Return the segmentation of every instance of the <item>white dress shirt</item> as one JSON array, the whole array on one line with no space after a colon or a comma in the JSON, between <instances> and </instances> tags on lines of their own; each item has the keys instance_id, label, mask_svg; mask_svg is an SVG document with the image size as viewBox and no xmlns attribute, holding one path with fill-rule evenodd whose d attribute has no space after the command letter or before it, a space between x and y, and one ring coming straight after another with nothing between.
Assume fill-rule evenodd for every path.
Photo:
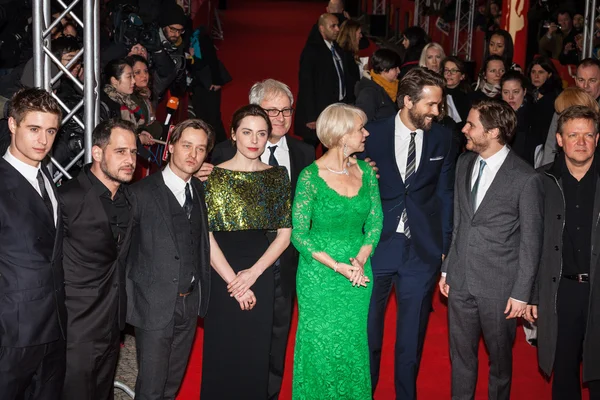
<instances>
[{"instance_id":1,"label":"white dress shirt","mask_svg":"<svg viewBox=\"0 0 600 400\"><path fill-rule=\"evenodd\" d=\"M480 160L485 160L486 164L482 172L477 192L475 208L475 211L479 206L485 195L492 183L498 171L506 159L506 158L510 150L505 144L498 152L486 159L484 159L480 156L478 156L474 165L471 178L471 189L472 189L478 177L480 165Z\"/></svg>"},{"instance_id":2,"label":"white dress shirt","mask_svg":"<svg viewBox=\"0 0 600 400\"><path fill-rule=\"evenodd\" d=\"M41 197L42 195L37 179L38 171L40 171L40 165L34 167L21 161L12 155L9 147L3 157L11 166L12 166L28 181ZM54 192L53 185L42 171L46 191L51 201L53 209L53 215L55 226L57 222L57 216L58 204Z\"/></svg>"},{"instance_id":3,"label":"white dress shirt","mask_svg":"<svg viewBox=\"0 0 600 400\"><path fill-rule=\"evenodd\" d=\"M461 123L462 121L452 97L452 95L447 95L446 98L446 102L448 110L448 115L457 123Z\"/></svg>"},{"instance_id":4,"label":"white dress shirt","mask_svg":"<svg viewBox=\"0 0 600 400\"><path fill-rule=\"evenodd\" d=\"M395 156L397 165L403 181L405 180L406 168L409 147L412 131L404 125L398 113L395 120ZM421 157L423 142L423 130L417 129L415 137L415 169L414 173L416 173L419 167ZM400 233L404 233L404 223L401 218L396 231Z\"/></svg>"},{"instance_id":5,"label":"white dress shirt","mask_svg":"<svg viewBox=\"0 0 600 400\"><path fill-rule=\"evenodd\" d=\"M287 169L288 175L291 181L291 164L289 148L287 144L287 140L285 135L280 138L279 142L275 143L267 142L265 150L260 157L262 162L269 165L269 160L271 152L269 148L273 146L277 146L274 152L275 159L278 161L279 166L283 166Z\"/></svg>"},{"instance_id":6,"label":"white dress shirt","mask_svg":"<svg viewBox=\"0 0 600 400\"><path fill-rule=\"evenodd\" d=\"M164 181L167 187L173 194L181 206L183 207L186 198L185 193L185 188L187 183L190 183L191 179L191 177L187 182L178 177L170 168L168 164L162 171ZM193 191L190 184L190 193L193 199Z\"/></svg>"},{"instance_id":7,"label":"white dress shirt","mask_svg":"<svg viewBox=\"0 0 600 400\"><path fill-rule=\"evenodd\" d=\"M341 74L342 74L339 78L339 101L342 101L344 97L343 88L342 84L341 79L343 79L344 73L342 60L339 54L335 49L334 47L334 51L336 55L336 57L339 63L340 68L342 68ZM333 43L326 40L324 40L325 43L328 49L331 51L333 44ZM337 66L334 65L336 69L337 72Z\"/></svg>"}]
</instances>

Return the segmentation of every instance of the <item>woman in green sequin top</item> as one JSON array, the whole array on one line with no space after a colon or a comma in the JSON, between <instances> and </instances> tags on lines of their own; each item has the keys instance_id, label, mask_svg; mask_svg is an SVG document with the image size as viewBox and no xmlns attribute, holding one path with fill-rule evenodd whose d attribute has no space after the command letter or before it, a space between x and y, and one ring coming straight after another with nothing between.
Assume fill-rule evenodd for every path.
<instances>
[{"instance_id":1,"label":"woman in green sequin top","mask_svg":"<svg viewBox=\"0 0 600 400\"><path fill-rule=\"evenodd\" d=\"M322 400L371 400L371 388L367 334L367 318L372 287L370 282L371 272L370 257L379 241L383 220L378 182L374 171L366 162L352 158L351 154L364 151L364 141L369 134L363 126L367 119L363 110L343 104L333 104L326 108L317 119L316 128L319 139L329 150L325 155L303 170L298 180L293 209L293 225L292 242L301 254L297 275L297 291L299 316L294 359L293 400L317 399Z\"/></svg>"},{"instance_id":2,"label":"woman in green sequin top","mask_svg":"<svg viewBox=\"0 0 600 400\"><path fill-rule=\"evenodd\" d=\"M291 229L290 184L286 167L272 167L262 162L259 156L264 152L272 124L263 109L255 105L247 105L234 112L231 136L237 151L232 159L216 166L206 181L206 197L210 235L212 275L209 307L204 322L204 341L201 398L205 400L216 399L266 399L267 393L271 333L273 324L274 276L271 267L290 243ZM266 233L276 231L275 240L269 240Z\"/></svg>"}]
</instances>

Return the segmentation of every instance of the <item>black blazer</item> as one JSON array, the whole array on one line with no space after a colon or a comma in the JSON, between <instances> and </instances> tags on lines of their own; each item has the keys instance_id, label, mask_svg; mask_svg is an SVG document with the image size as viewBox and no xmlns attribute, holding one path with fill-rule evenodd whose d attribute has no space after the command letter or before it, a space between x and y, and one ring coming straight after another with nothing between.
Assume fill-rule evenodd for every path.
<instances>
[{"instance_id":1,"label":"black blazer","mask_svg":"<svg viewBox=\"0 0 600 400\"><path fill-rule=\"evenodd\" d=\"M289 148L291 169L290 173L291 177L291 199L294 199L298 177L301 171L315 161L315 153L313 147L286 134L286 140ZM282 284L282 288L286 296L290 295L295 291L296 283L296 276L299 255L294 246L289 246L280 257L280 267ZM236 154L236 149L229 141L217 144L214 149L211 158L211 162L216 165L229 160ZM271 241L275 238L269 235Z\"/></svg>"},{"instance_id":2,"label":"black blazer","mask_svg":"<svg viewBox=\"0 0 600 400\"><path fill-rule=\"evenodd\" d=\"M147 330L163 329L173 318L178 291L178 281L181 261L178 253L179 249L170 210L168 197L173 195L166 185L160 171L132 185L130 191L133 198L133 229L130 249L127 260L127 287L128 299L127 322L134 326ZM202 183L196 178L192 178L191 183L195 195L199 195L199 202L201 206L202 220L200 243L200 252L199 269L194 275L199 278L194 282L200 282L200 303L198 315L204 318L208 305L210 290L210 255L207 214Z\"/></svg>"},{"instance_id":3,"label":"black blazer","mask_svg":"<svg viewBox=\"0 0 600 400\"><path fill-rule=\"evenodd\" d=\"M0 179L4 188L0 192L0 271L0 347L24 347L49 343L65 337L66 312L64 302L64 281L62 265L62 230L61 209L59 204L57 226L55 226L53 218L48 212L40 195L20 173L0 156ZM52 181L46 169L42 168L44 175Z\"/></svg>"},{"instance_id":4,"label":"black blazer","mask_svg":"<svg viewBox=\"0 0 600 400\"><path fill-rule=\"evenodd\" d=\"M314 122L322 111L331 104L339 102L339 84L338 77L331 51L321 37L321 40L309 41L303 50L300 58L299 75L299 85L295 123L295 134L305 138L316 140L316 132L307 128L305 123ZM346 90L346 97L341 101L350 104L354 102L354 87L356 83L356 74L348 73L353 68L358 71L358 67L351 54L344 52L338 45L334 44L343 64Z\"/></svg>"},{"instance_id":5,"label":"black blazer","mask_svg":"<svg viewBox=\"0 0 600 400\"><path fill-rule=\"evenodd\" d=\"M125 278L126 259L131 240L132 214L131 212L127 233L118 252L109 221L99 197L101 193L94 187L87 174L89 164L76 178L62 185L59 189L60 200L63 212L64 230L64 259L63 263L65 279L66 305L68 317L67 332L68 343L84 342L101 339L108 334L116 322L122 330L125 326L127 304ZM127 187L123 185L123 193L131 204L132 200Z\"/></svg>"}]
</instances>

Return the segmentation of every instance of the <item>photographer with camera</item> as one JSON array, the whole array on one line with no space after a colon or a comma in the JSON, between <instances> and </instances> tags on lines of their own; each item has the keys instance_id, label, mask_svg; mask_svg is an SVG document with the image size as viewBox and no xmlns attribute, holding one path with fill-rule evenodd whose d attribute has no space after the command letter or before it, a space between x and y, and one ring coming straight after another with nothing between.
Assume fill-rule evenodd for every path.
<instances>
[{"instance_id":1,"label":"photographer with camera","mask_svg":"<svg viewBox=\"0 0 600 400\"><path fill-rule=\"evenodd\" d=\"M189 19L181 7L174 2L166 2L162 7L158 22L159 28L158 27L159 48L154 47L155 43L145 43L141 39L140 42L147 48L153 64L154 91L160 100L168 89L173 96L183 96L186 89L186 63L185 52L188 47L182 35L185 33L185 27L189 25Z\"/></svg>"}]
</instances>

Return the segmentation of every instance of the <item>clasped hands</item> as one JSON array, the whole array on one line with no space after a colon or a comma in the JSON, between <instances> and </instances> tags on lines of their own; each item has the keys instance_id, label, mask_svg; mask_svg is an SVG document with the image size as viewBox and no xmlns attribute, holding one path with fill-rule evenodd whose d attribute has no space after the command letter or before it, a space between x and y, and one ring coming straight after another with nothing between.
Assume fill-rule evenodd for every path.
<instances>
[{"instance_id":1,"label":"clasped hands","mask_svg":"<svg viewBox=\"0 0 600 400\"><path fill-rule=\"evenodd\" d=\"M241 310L251 310L255 306L257 301L255 295L250 289L256 281L260 275L256 270L250 268L238 272L235 278L228 284L227 288L230 296L235 298L239 302Z\"/></svg>"},{"instance_id":2,"label":"clasped hands","mask_svg":"<svg viewBox=\"0 0 600 400\"><path fill-rule=\"evenodd\" d=\"M366 287L370 280L367 276L364 275L364 262L356 258L351 257L349 260L351 264L342 263L338 263L337 272L348 278L354 287L361 286Z\"/></svg>"}]
</instances>

